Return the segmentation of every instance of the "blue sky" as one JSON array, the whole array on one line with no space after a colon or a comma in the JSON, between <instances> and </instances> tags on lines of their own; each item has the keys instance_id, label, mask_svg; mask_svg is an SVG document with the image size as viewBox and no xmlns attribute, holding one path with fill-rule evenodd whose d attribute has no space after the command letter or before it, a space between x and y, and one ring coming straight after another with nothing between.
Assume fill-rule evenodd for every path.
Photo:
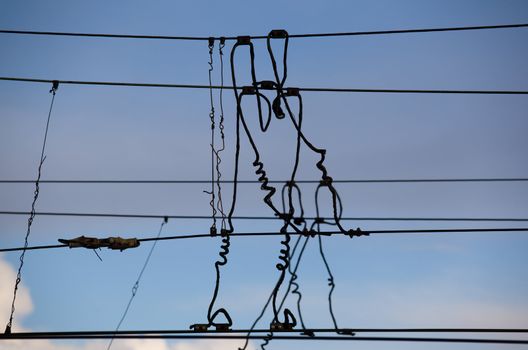
<instances>
[{"instance_id":1,"label":"blue sky","mask_svg":"<svg viewBox=\"0 0 528 350\"><path fill-rule=\"evenodd\" d=\"M518 233L491 234L399 235L356 238L325 238L325 245L336 279L335 306L339 325L354 327L528 327L528 237ZM363 178L526 177L528 170L526 159L528 99L523 96L339 94L305 92L304 131L315 144L327 149L327 166L334 179ZM528 3L513 1L353 1L229 2L111 1L73 2L5 1L0 4L1 29L201 36L261 35L279 27L297 33L527 23ZM210 173L208 91L62 85L57 94L49 134L43 179L207 179ZM290 40L288 86L301 86L420 89L493 89L528 90L528 29ZM147 243L134 251L101 251L102 263L89 250L28 251L22 277L26 293L15 319L16 326L39 331L112 329L116 325L148 249ZM17 36L1 34L0 75L65 80L94 80L207 84L207 43L189 42ZM123 329L183 328L204 321L214 282L214 266L220 242L216 239L161 242L157 247ZM364 184L338 185L347 216L527 217L528 210L528 186L524 183ZM37 210L62 211L209 215L208 198L202 185L42 185ZM34 179L50 100L48 85L0 82L0 179ZM250 325L277 279L278 238L233 239L230 260L223 273L219 302L229 310L238 329ZM150 237L157 233L160 220L36 217L29 244L46 244L81 235ZM332 326L326 304L326 275L314 241L310 243L298 276L305 299L305 321L310 326ZM270 178L286 179L292 162L295 132L286 121L273 120L268 133L256 135ZM376 229L474 227L509 227L515 223L350 222L353 228ZM7 320L18 253L0 255L0 318ZM0 210L30 210L33 185L0 184ZM222 172L226 178L232 177L234 144L235 104L232 92L225 93L226 141ZM256 184L242 185L236 213L240 215L271 215ZM22 246L27 217L0 216L0 246ZM209 221L171 220L163 231L165 235L208 232ZM116 349L132 349L148 346L155 349L205 349L214 345L206 343L161 343L151 344L116 342ZM258 80L273 79L263 40L256 43ZM298 179L316 179L315 156L304 147ZM254 179L249 143L242 141L240 179ZM281 223L237 221L238 232L278 230ZM84 343L41 343L40 347L104 349L104 342ZM249 83L247 55L239 52L237 74L241 82ZM273 342L271 349L319 348L321 344ZM313 215L313 185L302 186L307 214ZM423 348L407 344L361 344L365 349ZM244 105L252 127L257 127L254 106ZM470 346L442 345L443 349L474 349ZM0 349L18 349L21 344L0 345ZM219 82L219 65L215 64L214 79ZM332 343L333 348L348 348L349 344ZM322 212L331 211L327 197ZM235 349L238 343L222 345Z\"/></svg>"}]
</instances>

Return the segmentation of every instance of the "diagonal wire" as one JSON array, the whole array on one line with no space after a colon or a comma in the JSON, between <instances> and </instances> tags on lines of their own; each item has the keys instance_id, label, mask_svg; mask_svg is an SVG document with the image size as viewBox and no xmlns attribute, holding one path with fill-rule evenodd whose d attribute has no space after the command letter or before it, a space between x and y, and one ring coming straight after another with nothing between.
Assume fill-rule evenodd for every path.
<instances>
[{"instance_id":1,"label":"diagonal wire","mask_svg":"<svg viewBox=\"0 0 528 350\"><path fill-rule=\"evenodd\" d=\"M121 325L126 317L133 300L139 288L140 281L147 266L149 262L153 252L159 240L156 239L152 245L138 276L133 286L131 291L131 295L122 315L116 327L114 335L119 331ZM165 225L167 224L169 218L164 218L164 219L160 226L158 233L156 237L159 238ZM110 349L114 341L114 337L112 337L109 342L107 349L108 350Z\"/></svg>"},{"instance_id":2,"label":"diagonal wire","mask_svg":"<svg viewBox=\"0 0 528 350\"><path fill-rule=\"evenodd\" d=\"M11 333L12 324L15 310L15 306L18 288L21 281L21 276L27 245L28 247L28 241L31 231L31 227L36 213L35 208L39 195L39 183L43 164L46 158L45 153L46 146L49 127L56 91L58 88L58 83L54 82L50 93L52 93L52 97L48 114L43 142L42 146L37 178L35 182L35 190L27 225L27 229L24 241L24 248L19 259L20 263L18 269L14 289L9 320L6 326L5 333L7 334Z\"/></svg>"}]
</instances>

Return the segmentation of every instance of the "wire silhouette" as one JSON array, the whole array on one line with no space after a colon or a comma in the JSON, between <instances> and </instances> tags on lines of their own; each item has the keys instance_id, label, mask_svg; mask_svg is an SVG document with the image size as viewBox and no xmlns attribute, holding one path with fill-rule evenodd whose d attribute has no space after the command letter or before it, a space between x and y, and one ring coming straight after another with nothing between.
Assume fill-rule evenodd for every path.
<instances>
[{"instance_id":1,"label":"wire silhouette","mask_svg":"<svg viewBox=\"0 0 528 350\"><path fill-rule=\"evenodd\" d=\"M50 106L47 119L39 164L37 178L35 182L35 186L34 195L27 224L27 229L24 241L24 248L19 258L20 263L19 264L18 270L13 292L13 297L11 305L11 309L9 319L5 329L5 334L11 333L12 325L14 316L17 293L21 278L22 269L24 265L24 260L29 237L31 232L31 227L36 213L35 208L39 195L40 190L39 185L42 171L42 167L46 158L45 152L49 127L56 92L59 86L58 82L54 80L51 90L49 91L52 95Z\"/></svg>"},{"instance_id":2,"label":"wire silhouette","mask_svg":"<svg viewBox=\"0 0 528 350\"><path fill-rule=\"evenodd\" d=\"M218 195L217 208L221 215L221 230L226 230L226 215L224 209L222 197L221 179L222 175L220 170L221 158L220 153L225 150L224 118L223 99L223 87L219 92L220 115L219 126L220 136L222 144L220 148L215 151L216 159L216 172L217 176L216 180ZM225 38L220 38L219 43L220 76L221 84L222 88L224 84L224 71L223 54L223 50L225 46Z\"/></svg>"},{"instance_id":3,"label":"wire silhouette","mask_svg":"<svg viewBox=\"0 0 528 350\"><path fill-rule=\"evenodd\" d=\"M210 231L211 235L216 235L217 231L216 224L216 213L217 213L215 205L215 157L216 153L215 148L215 114L213 97L212 80L212 73L214 69L213 60L214 38L210 38L208 42L209 55L209 59L208 63L209 67L208 72L209 85L210 107L210 111L209 116L211 124L211 141L210 145L211 149L211 178L210 183L211 187L211 191L203 191L211 196L210 203L209 202L212 212L211 216L212 222L212 226L210 227Z\"/></svg>"},{"instance_id":4,"label":"wire silhouette","mask_svg":"<svg viewBox=\"0 0 528 350\"><path fill-rule=\"evenodd\" d=\"M406 221L457 222L527 222L528 218L509 218L475 217L341 217L340 221ZM167 215L145 214L127 214L105 213L87 213L65 212L35 212L35 215L45 216L86 217L124 218L162 219L167 216L170 219L193 219L198 220L205 219L210 220L211 215ZM242 220L277 220L280 213L276 216L231 216L231 219ZM21 211L0 211L0 215L29 215L31 212ZM305 217L306 220L315 220L315 217ZM302 232L295 232L298 234Z\"/></svg>"},{"instance_id":5,"label":"wire silhouette","mask_svg":"<svg viewBox=\"0 0 528 350\"><path fill-rule=\"evenodd\" d=\"M209 90L210 96L211 111L210 115L211 121L211 147L212 151L211 156L211 198L210 205L213 211L213 224L210 229L210 236L217 236L216 217L216 204L221 210L222 220L220 232L222 239L219 255L220 258L214 264L216 273L215 284L212 298L209 305L207 313L208 324L194 324L190 326L192 330L199 331L213 326L217 329L231 328L232 324L232 320L229 314L225 308L220 308L215 311L213 311L220 287L220 267L227 265L230 243L229 233L225 226L225 215L221 198L221 187L219 183L221 175L219 167L221 161L215 148L214 139L215 126L212 88ZM215 39L211 37L208 44L209 52L209 79L210 87L212 84L213 58L213 51ZM220 128L222 143L221 151L225 150L225 136L223 130L223 107L221 107L221 128ZM228 323L218 323L215 320L218 315L223 315ZM215 203L215 179L217 182L219 201ZM225 42L221 42L219 46L219 54L222 61L222 52ZM221 82L223 86L223 64L222 62ZM216 180L215 177L215 168L216 170Z\"/></svg>"},{"instance_id":6,"label":"wire silhouette","mask_svg":"<svg viewBox=\"0 0 528 350\"><path fill-rule=\"evenodd\" d=\"M133 300L134 299L139 288L139 284L149 262L153 252L159 240L156 239L152 245L138 276L131 290L131 295L122 315L117 325L115 330L114 335L118 332L123 322L126 317ZM159 238L162 232L164 227L168 223L168 218L164 218L161 224L156 237ZM112 337L107 346L107 350L109 350L113 344L114 338Z\"/></svg>"},{"instance_id":7,"label":"wire silhouette","mask_svg":"<svg viewBox=\"0 0 528 350\"><path fill-rule=\"evenodd\" d=\"M462 229L426 229L392 230L381 230L367 231L370 235L381 234L413 234L452 233L477 233L520 232L528 232L528 228L464 228ZM140 242L144 242L162 240L175 240L184 239L207 238L211 237L209 233L205 234L198 234L171 236L160 237L158 238L155 237L136 239ZM0 248L0 252L8 252L26 250L36 250L60 248L65 248L70 247L66 244L59 244L55 245L47 245L12 248ZM265 237L283 235L279 232L249 232L245 233L231 233L230 237ZM339 231L330 231L320 232L314 231L309 233L310 236L328 236L343 235L343 233ZM301 233L289 233L292 235L297 235L302 236L307 234L303 232Z\"/></svg>"},{"instance_id":8,"label":"wire silhouette","mask_svg":"<svg viewBox=\"0 0 528 350\"><path fill-rule=\"evenodd\" d=\"M333 183L421 183L479 182L527 182L528 178L439 178L437 179L333 179ZM210 180L72 180L41 180L40 183L59 184L205 184L210 183ZM34 180L0 180L0 183L34 183ZM319 184L321 180L296 180L295 184ZM238 184L250 184L259 183L259 180L238 180ZM288 180L270 180L269 183L278 183L282 184L290 182ZM216 182L220 184L229 183L233 183L233 180L217 180ZM221 112L221 123L219 126L220 130L223 130L222 120L223 114ZM223 149L220 149L216 152L218 153Z\"/></svg>"},{"instance_id":9,"label":"wire silhouette","mask_svg":"<svg viewBox=\"0 0 528 350\"><path fill-rule=\"evenodd\" d=\"M419 337L400 337L378 336L356 336L352 337L332 336L320 336L310 337L294 335L277 335L274 339L285 340L324 341L345 341L362 342L366 341L407 342L455 343L506 344L528 344L528 340L508 339L470 338ZM33 333L22 335L16 334L0 334L0 340L4 340L23 339L27 340L44 339L108 339L112 338L119 339L244 339L247 337L243 335L213 334L197 334L193 335L189 334L136 334L126 333L117 335L107 334L80 335L74 334L63 334ZM266 336L252 335L249 339L262 339Z\"/></svg>"},{"instance_id":10,"label":"wire silhouette","mask_svg":"<svg viewBox=\"0 0 528 350\"><path fill-rule=\"evenodd\" d=\"M328 284L330 288L328 295L328 302L329 312L335 329L338 334L350 335L354 335L354 333L350 331L344 330L340 330L338 325L334 314L332 300L332 296L336 286L334 277L327 259L325 254L322 239L322 234L317 235L318 240L319 252L324 264L327 271L328 277ZM320 217L319 202L319 191L325 184L320 184L317 188L315 192L315 199L316 219L313 224L317 226L317 232L321 232L320 226L323 224L330 225L335 225L335 223L331 222L325 220ZM337 195L337 199L339 207L338 215L339 219L342 215L343 210L342 207L342 201L338 193Z\"/></svg>"},{"instance_id":11,"label":"wire silhouette","mask_svg":"<svg viewBox=\"0 0 528 350\"><path fill-rule=\"evenodd\" d=\"M322 33L300 34L295 34L289 36L292 38L304 38L327 37L378 35L401 34L417 33L440 32L478 30L501 29L507 29L528 27L528 24L522 23L517 24L492 25L476 26L454 27L425 28L369 31L345 32ZM119 34L99 33L87 33L65 32L39 31L7 30L3 28L0 33L6 34L29 35L54 36L89 37L106 38L141 39L168 40L205 41L209 40L211 37L189 36L180 36L148 35ZM213 39L237 40L237 37L216 37ZM267 36L251 36L250 39L267 39Z\"/></svg>"},{"instance_id":12,"label":"wire silhouette","mask_svg":"<svg viewBox=\"0 0 528 350\"><path fill-rule=\"evenodd\" d=\"M385 93L408 94L466 94L489 95L524 95L528 94L527 90L483 90L445 89L377 89L355 88L336 88L314 87L297 87L298 91L313 92L352 93ZM184 84L145 83L133 82L90 81L72 80L60 80L60 84L65 85L83 85L106 86L137 87L160 88L176 88L199 89L232 89L242 90L242 87L210 85ZM10 81L40 83L51 83L56 80L30 78L12 77L0 77L1 81ZM274 90L274 87L269 87L265 90Z\"/></svg>"}]
</instances>

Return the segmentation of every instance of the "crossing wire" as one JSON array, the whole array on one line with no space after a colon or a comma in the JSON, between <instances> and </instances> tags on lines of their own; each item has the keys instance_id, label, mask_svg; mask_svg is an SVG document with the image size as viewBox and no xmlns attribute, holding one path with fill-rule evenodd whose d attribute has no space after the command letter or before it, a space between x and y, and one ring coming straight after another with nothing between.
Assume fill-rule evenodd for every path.
<instances>
[{"instance_id":1,"label":"crossing wire","mask_svg":"<svg viewBox=\"0 0 528 350\"><path fill-rule=\"evenodd\" d=\"M380 230L364 231L365 233L370 235L383 234L413 234L452 233L465 233L520 232L528 232L528 227L524 228L471 228L449 229L413 229L391 230ZM140 242L187 239L206 238L211 238L210 233L206 233L202 234L180 235L174 236L156 237L137 239ZM0 252L9 252L23 250L34 250L60 248L69 247L65 244L58 244L56 245L48 245L34 246L22 248L4 248L0 249ZM253 237L282 236L282 234L278 232L250 232L246 233L231 233L230 236L237 237ZM343 233L339 231L329 231L327 232L309 232L309 235L324 236L343 235ZM292 231L291 235L301 235Z\"/></svg>"},{"instance_id":2,"label":"crossing wire","mask_svg":"<svg viewBox=\"0 0 528 350\"><path fill-rule=\"evenodd\" d=\"M354 93L393 93L416 94L457 94L512 95L527 95L528 91L522 90L467 90L457 89L453 90L441 89L373 89L351 88L298 87L299 91L314 92ZM62 85L83 85L137 87L164 88L210 89L236 89L232 86L185 84L144 83L128 82L92 81L69 80L59 80ZM29 78L13 77L0 77L0 80L7 81L27 82L36 83L49 83L57 80ZM261 90L276 90L276 88L269 88ZM237 90L242 90L244 87L236 87Z\"/></svg>"},{"instance_id":3,"label":"crossing wire","mask_svg":"<svg viewBox=\"0 0 528 350\"><path fill-rule=\"evenodd\" d=\"M479 217L427 217L343 217L339 220L354 221L464 221L468 222L472 221L479 222L527 222L528 218L499 218ZM166 215L144 214L125 214L103 213L48 212L36 212L35 215L46 216L62 216L85 217L129 218L162 219L166 217L170 219L193 219L197 220L204 219L210 219L210 216L202 215ZM283 220L276 216L232 216L232 219L243 220ZM31 212L21 211L0 211L0 215L27 215ZM305 220L315 220L315 217L306 217Z\"/></svg>"},{"instance_id":4,"label":"crossing wire","mask_svg":"<svg viewBox=\"0 0 528 350\"><path fill-rule=\"evenodd\" d=\"M312 38L358 36L385 35L400 34L422 33L481 30L500 29L508 29L528 27L528 23L521 23L517 24L492 25L474 26L448 27L405 29L366 31L344 32L322 33L292 34L288 36L291 38ZM86 37L97 38L135 39L174 40L199 41L207 41L211 38L218 40L222 38L226 40L237 40L238 36L219 36L221 37L190 36L145 35L125 34L95 33L63 32L45 31L10 30L5 29L1 29L0 33L4 34L27 35L52 36ZM267 39L268 35L258 35L249 37L252 39Z\"/></svg>"}]
</instances>

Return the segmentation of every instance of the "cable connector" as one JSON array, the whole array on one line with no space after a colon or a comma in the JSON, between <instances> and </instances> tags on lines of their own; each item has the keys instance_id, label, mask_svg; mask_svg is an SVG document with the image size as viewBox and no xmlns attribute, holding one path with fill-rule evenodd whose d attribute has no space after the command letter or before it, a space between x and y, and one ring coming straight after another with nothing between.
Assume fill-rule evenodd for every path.
<instances>
[{"instance_id":1,"label":"cable connector","mask_svg":"<svg viewBox=\"0 0 528 350\"><path fill-rule=\"evenodd\" d=\"M98 249L103 247L107 247L109 249L122 251L126 249L139 247L140 243L139 240L135 238L131 238L111 237L102 239L91 237L82 236L72 239L58 239L59 242L67 245L71 248L76 248L81 247L89 249Z\"/></svg>"},{"instance_id":2,"label":"cable connector","mask_svg":"<svg viewBox=\"0 0 528 350\"><path fill-rule=\"evenodd\" d=\"M52 87L50 91L48 92L55 94L59 87L59 81L57 80L53 80L52 83Z\"/></svg>"},{"instance_id":3,"label":"cable connector","mask_svg":"<svg viewBox=\"0 0 528 350\"><path fill-rule=\"evenodd\" d=\"M277 84L273 81L267 80L263 80L265 81L261 81L255 84L258 86L260 86L260 88L267 90L275 90Z\"/></svg>"},{"instance_id":4,"label":"cable connector","mask_svg":"<svg viewBox=\"0 0 528 350\"><path fill-rule=\"evenodd\" d=\"M215 38L213 37L209 37L208 40L208 46L210 50L212 50L214 46Z\"/></svg>"},{"instance_id":5,"label":"cable connector","mask_svg":"<svg viewBox=\"0 0 528 350\"><path fill-rule=\"evenodd\" d=\"M330 186L332 184L333 180L333 178L329 176L327 176L323 178L324 179L320 181L320 186Z\"/></svg>"},{"instance_id":6,"label":"cable connector","mask_svg":"<svg viewBox=\"0 0 528 350\"><path fill-rule=\"evenodd\" d=\"M247 95L255 95L256 93L256 88L252 86L246 86L242 87L242 94Z\"/></svg>"},{"instance_id":7,"label":"cable connector","mask_svg":"<svg viewBox=\"0 0 528 350\"><path fill-rule=\"evenodd\" d=\"M238 36L237 39L237 44L240 45L247 45L251 44L251 37L249 36Z\"/></svg>"},{"instance_id":8,"label":"cable connector","mask_svg":"<svg viewBox=\"0 0 528 350\"><path fill-rule=\"evenodd\" d=\"M273 39L280 38L278 39L282 38L283 39L288 37L289 35L287 31L283 29L278 29L274 30L271 30L268 35L271 38L275 38Z\"/></svg>"},{"instance_id":9,"label":"cable connector","mask_svg":"<svg viewBox=\"0 0 528 350\"><path fill-rule=\"evenodd\" d=\"M286 89L286 96L300 96L300 88L294 87L290 87Z\"/></svg>"},{"instance_id":10,"label":"cable connector","mask_svg":"<svg viewBox=\"0 0 528 350\"><path fill-rule=\"evenodd\" d=\"M211 226L210 229L210 235L212 236L216 236L217 234L217 228L215 226Z\"/></svg>"},{"instance_id":11,"label":"cable connector","mask_svg":"<svg viewBox=\"0 0 528 350\"><path fill-rule=\"evenodd\" d=\"M348 230L347 234L350 238L357 237L365 236L369 236L371 234L367 231L362 231L359 227L355 230L352 229Z\"/></svg>"}]
</instances>

